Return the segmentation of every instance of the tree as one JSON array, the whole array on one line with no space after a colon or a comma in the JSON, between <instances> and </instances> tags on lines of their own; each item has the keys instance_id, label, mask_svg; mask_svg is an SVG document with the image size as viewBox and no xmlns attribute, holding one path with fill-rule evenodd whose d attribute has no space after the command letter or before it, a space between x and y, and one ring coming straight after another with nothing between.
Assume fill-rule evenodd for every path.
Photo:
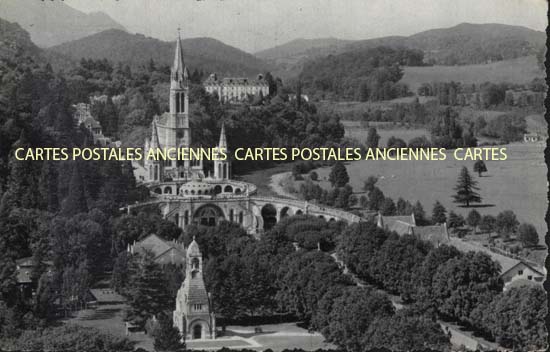
<instances>
[{"instance_id":1,"label":"tree","mask_svg":"<svg viewBox=\"0 0 550 352\"><path fill-rule=\"evenodd\" d=\"M410 140L408 144L408 147L411 148L429 148L431 147L431 143L426 136L422 136L418 137L415 137Z\"/></svg>"},{"instance_id":2,"label":"tree","mask_svg":"<svg viewBox=\"0 0 550 352\"><path fill-rule=\"evenodd\" d=\"M380 136L377 132L376 128L372 127L370 127L368 131L367 138L365 143L367 148L373 148L373 149L378 147Z\"/></svg>"},{"instance_id":3,"label":"tree","mask_svg":"<svg viewBox=\"0 0 550 352\"><path fill-rule=\"evenodd\" d=\"M453 246L445 245L444 244L429 251L421 264L421 265L416 266L412 276L412 282L415 282L415 290L413 290L413 298L417 304L424 313L434 315L437 310L437 302L433 294L432 287L432 283L434 276L437 272L442 264L446 263L450 259L462 256L462 252L461 252Z\"/></svg>"},{"instance_id":4,"label":"tree","mask_svg":"<svg viewBox=\"0 0 550 352\"><path fill-rule=\"evenodd\" d=\"M335 187L342 187L348 183L349 181L349 176L347 172L346 168L344 164L338 161L333 166L329 175L329 180L332 186Z\"/></svg>"},{"instance_id":5,"label":"tree","mask_svg":"<svg viewBox=\"0 0 550 352\"><path fill-rule=\"evenodd\" d=\"M372 257L374 257L388 237L387 233L372 222L359 222L346 227L339 239L338 238L337 249L338 256L350 271L355 273L364 277L368 277L369 269Z\"/></svg>"},{"instance_id":6,"label":"tree","mask_svg":"<svg viewBox=\"0 0 550 352\"><path fill-rule=\"evenodd\" d=\"M515 232L519 224L519 222L514 212L510 210L505 211L501 212L497 215L496 220L495 226L496 231L500 234L510 234Z\"/></svg>"},{"instance_id":7,"label":"tree","mask_svg":"<svg viewBox=\"0 0 550 352\"><path fill-rule=\"evenodd\" d=\"M545 320L548 312L546 292L542 287L522 286L520 287L513 287L501 293L497 296L487 305L477 307L472 314L476 320L476 325L480 327L487 333L491 335L502 346L510 349L530 351L541 350L548 347L547 332L545 326Z\"/></svg>"},{"instance_id":8,"label":"tree","mask_svg":"<svg viewBox=\"0 0 550 352\"><path fill-rule=\"evenodd\" d=\"M484 232L491 232L495 230L496 226L496 219L494 216L490 215L483 215L481 219L479 226L480 230Z\"/></svg>"},{"instance_id":9,"label":"tree","mask_svg":"<svg viewBox=\"0 0 550 352\"><path fill-rule=\"evenodd\" d=\"M432 222L436 224L442 224L446 223L447 218L446 217L446 210L442 204L438 201L437 200L433 207L432 216Z\"/></svg>"},{"instance_id":10,"label":"tree","mask_svg":"<svg viewBox=\"0 0 550 352\"><path fill-rule=\"evenodd\" d=\"M533 247L538 245L539 243L539 237L535 227L532 224L524 223L519 226L518 233L518 238L522 243L524 247Z\"/></svg>"},{"instance_id":11,"label":"tree","mask_svg":"<svg viewBox=\"0 0 550 352\"><path fill-rule=\"evenodd\" d=\"M370 192L374 189L375 185L378 180L378 178L374 176L370 176L364 181L363 190L366 192Z\"/></svg>"},{"instance_id":12,"label":"tree","mask_svg":"<svg viewBox=\"0 0 550 352\"><path fill-rule=\"evenodd\" d=\"M403 140L394 136L392 136L388 139L387 143L387 147L390 148L398 148L396 149L402 148L406 148L407 146L406 142Z\"/></svg>"},{"instance_id":13,"label":"tree","mask_svg":"<svg viewBox=\"0 0 550 352\"><path fill-rule=\"evenodd\" d=\"M337 263L327 254L319 251L305 252L300 251L292 254L284 261L279 269L277 300L280 306L286 311L294 314L300 318L309 322L315 312L319 301L325 293L332 287L340 285L346 286L350 284L349 278L343 275Z\"/></svg>"},{"instance_id":14,"label":"tree","mask_svg":"<svg viewBox=\"0 0 550 352\"><path fill-rule=\"evenodd\" d=\"M374 187L368 194L368 205L369 209L374 210L380 210L382 206L385 199L383 192L377 187Z\"/></svg>"},{"instance_id":15,"label":"tree","mask_svg":"<svg viewBox=\"0 0 550 352\"><path fill-rule=\"evenodd\" d=\"M482 219L480 214L474 209L468 213L466 220L467 225L473 228L475 234L478 225L480 225Z\"/></svg>"},{"instance_id":16,"label":"tree","mask_svg":"<svg viewBox=\"0 0 550 352\"><path fill-rule=\"evenodd\" d=\"M345 290L342 295L334 300L333 307L330 316L331 318L325 331L328 340L336 344L347 351L354 352L358 352L363 351L363 333L366 331L376 318L388 317L394 314L394 309L387 296L372 290L353 286Z\"/></svg>"},{"instance_id":17,"label":"tree","mask_svg":"<svg viewBox=\"0 0 550 352\"><path fill-rule=\"evenodd\" d=\"M370 325L363 337L363 347L368 350L372 349L377 350L384 348L397 351L428 350L437 350L442 351L447 350L450 346L449 338L443 331L438 323L434 320L405 311L401 310L393 316L378 318Z\"/></svg>"},{"instance_id":18,"label":"tree","mask_svg":"<svg viewBox=\"0 0 550 352\"><path fill-rule=\"evenodd\" d=\"M182 340L182 336L177 328L172 325L172 320L165 314L161 314L158 320L158 327L154 331L153 335L154 339L154 347L156 351L176 352L185 351L185 344Z\"/></svg>"},{"instance_id":19,"label":"tree","mask_svg":"<svg viewBox=\"0 0 550 352\"><path fill-rule=\"evenodd\" d=\"M418 200L413 207L413 213L415 218L416 224L422 226L427 224L428 222L426 219L426 214L421 203Z\"/></svg>"},{"instance_id":20,"label":"tree","mask_svg":"<svg viewBox=\"0 0 550 352\"><path fill-rule=\"evenodd\" d=\"M473 171L478 173L478 176L481 177L483 172L487 172L488 171L486 166L483 160L479 160L475 162L473 167Z\"/></svg>"},{"instance_id":21,"label":"tree","mask_svg":"<svg viewBox=\"0 0 550 352\"><path fill-rule=\"evenodd\" d=\"M395 204L391 198L387 197L386 197L382 203L381 209L380 210L383 216L391 216L396 215L396 208Z\"/></svg>"},{"instance_id":22,"label":"tree","mask_svg":"<svg viewBox=\"0 0 550 352\"><path fill-rule=\"evenodd\" d=\"M439 313L446 317L450 318L457 319L463 322L471 323L471 319L470 315L475 307L479 305L487 305L502 289L502 283L500 279L500 265L492 260L487 254L480 252L469 252L464 255L450 259L441 265L433 277L432 285L432 289Z\"/></svg>"},{"instance_id":23,"label":"tree","mask_svg":"<svg viewBox=\"0 0 550 352\"><path fill-rule=\"evenodd\" d=\"M403 198L399 197L396 204L397 211L397 215L411 215L413 211L413 207L410 203L409 201L405 201Z\"/></svg>"},{"instance_id":24,"label":"tree","mask_svg":"<svg viewBox=\"0 0 550 352\"><path fill-rule=\"evenodd\" d=\"M148 319L155 315L171 310L175 299L169 295L168 290L161 267L155 262L153 253L149 251L144 251L143 253L134 257L131 263L131 276L128 293L129 299L129 306L128 318L138 326L143 327Z\"/></svg>"},{"instance_id":25,"label":"tree","mask_svg":"<svg viewBox=\"0 0 550 352\"><path fill-rule=\"evenodd\" d=\"M463 167L458 178L457 183L454 189L457 193L453 196L454 202L459 203L464 203L466 207L469 207L472 202L481 203L481 197L475 191L480 189L477 186L477 182L472 179L466 167Z\"/></svg>"},{"instance_id":26,"label":"tree","mask_svg":"<svg viewBox=\"0 0 550 352\"><path fill-rule=\"evenodd\" d=\"M74 215L78 213L85 212L88 210L87 202L85 193L84 184L80 173L78 164L74 162L73 168L73 172L70 180L69 187L69 192L67 196L63 202L62 209L62 213L66 215Z\"/></svg>"},{"instance_id":27,"label":"tree","mask_svg":"<svg viewBox=\"0 0 550 352\"><path fill-rule=\"evenodd\" d=\"M80 351L134 351L133 343L126 338L105 333L96 328L79 326L74 324L63 324L56 327L49 327L40 331L32 330L26 330L15 341L15 350L31 350Z\"/></svg>"},{"instance_id":28,"label":"tree","mask_svg":"<svg viewBox=\"0 0 550 352\"><path fill-rule=\"evenodd\" d=\"M449 228L457 228L461 227L465 224L465 220L462 215L456 213L450 210L448 220L448 224Z\"/></svg>"}]
</instances>

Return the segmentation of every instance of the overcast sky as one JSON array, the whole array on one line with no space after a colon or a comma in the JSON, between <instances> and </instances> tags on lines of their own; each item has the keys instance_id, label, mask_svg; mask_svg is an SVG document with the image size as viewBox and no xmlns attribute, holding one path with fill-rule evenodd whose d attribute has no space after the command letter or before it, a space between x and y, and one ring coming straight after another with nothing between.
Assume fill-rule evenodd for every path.
<instances>
[{"instance_id":1,"label":"overcast sky","mask_svg":"<svg viewBox=\"0 0 550 352\"><path fill-rule=\"evenodd\" d=\"M525 26L542 32L546 27L546 0L91 0L65 0L66 4L84 12L103 11L131 31L164 40L173 40L176 35L176 27L181 26L183 38L205 36L215 38L249 52L254 52L299 38L312 38L333 37L345 39L365 39L391 35L409 35L428 29L452 26L463 22L480 23L500 23Z\"/></svg>"}]
</instances>

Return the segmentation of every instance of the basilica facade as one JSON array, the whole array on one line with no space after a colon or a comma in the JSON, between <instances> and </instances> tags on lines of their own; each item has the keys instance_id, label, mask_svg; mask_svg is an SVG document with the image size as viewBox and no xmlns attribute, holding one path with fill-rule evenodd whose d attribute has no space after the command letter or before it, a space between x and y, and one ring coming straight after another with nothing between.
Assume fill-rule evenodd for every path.
<instances>
[{"instance_id":1,"label":"basilica facade","mask_svg":"<svg viewBox=\"0 0 550 352\"><path fill-rule=\"evenodd\" d=\"M192 224L210 226L215 226L222 220L237 223L250 233L257 235L270 228L286 215L308 214L324 218L328 221L343 220L350 222L359 221L359 216L339 210L319 206L298 200L257 196L257 187L253 184L233 179L230 158L223 160L213 160L213 172L205 173L202 160L158 160L146 159L143 164L133 163L136 181L150 190L151 197L149 201L127 206L128 211L146 205L157 205L165 219L172 221L183 229ZM169 99L169 111L152 118L150 137L145 140L144 154L147 155L151 149L176 148L192 148L192 136L189 119L189 73L185 63L180 39L177 38L174 59L171 69ZM223 122L220 125L220 135L218 145L212 146L230 157L228 140Z\"/></svg>"}]
</instances>

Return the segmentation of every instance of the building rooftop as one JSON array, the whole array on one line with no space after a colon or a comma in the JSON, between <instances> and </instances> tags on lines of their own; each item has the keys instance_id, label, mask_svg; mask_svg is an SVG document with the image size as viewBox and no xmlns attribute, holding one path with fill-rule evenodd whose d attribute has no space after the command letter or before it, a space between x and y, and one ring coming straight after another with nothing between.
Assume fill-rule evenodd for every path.
<instances>
[{"instance_id":1,"label":"building rooftop","mask_svg":"<svg viewBox=\"0 0 550 352\"><path fill-rule=\"evenodd\" d=\"M501 266L501 275L507 272L518 264L522 263L536 271L544 275L544 269L539 268L535 266L524 262L518 259L512 258L492 251L488 248L465 241L461 239L455 237L451 237L449 243L451 245L463 252L474 251L483 252L490 256L494 261L498 262Z\"/></svg>"},{"instance_id":2,"label":"building rooftop","mask_svg":"<svg viewBox=\"0 0 550 352\"><path fill-rule=\"evenodd\" d=\"M125 298L120 295L111 289L89 289L90 293L95 300L99 303L115 303L126 302Z\"/></svg>"},{"instance_id":3,"label":"building rooftop","mask_svg":"<svg viewBox=\"0 0 550 352\"><path fill-rule=\"evenodd\" d=\"M450 240L446 225L444 224L437 224L439 225L421 226L413 227L412 231L415 236L420 239L431 243L435 246L438 246L442 244L449 244Z\"/></svg>"},{"instance_id":4,"label":"building rooftop","mask_svg":"<svg viewBox=\"0 0 550 352\"><path fill-rule=\"evenodd\" d=\"M155 234L151 234L146 237L128 248L131 253L140 253L146 250L151 251L154 255L156 260L165 255L169 253L172 260L176 263L185 263L185 258L186 250L183 243L175 241L167 241L163 239Z\"/></svg>"}]
</instances>

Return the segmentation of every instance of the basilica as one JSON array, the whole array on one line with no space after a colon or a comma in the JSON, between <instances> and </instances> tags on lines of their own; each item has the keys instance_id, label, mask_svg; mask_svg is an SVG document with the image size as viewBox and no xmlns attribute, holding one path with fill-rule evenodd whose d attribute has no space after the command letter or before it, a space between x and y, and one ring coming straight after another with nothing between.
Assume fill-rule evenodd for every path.
<instances>
[{"instance_id":1,"label":"basilica","mask_svg":"<svg viewBox=\"0 0 550 352\"><path fill-rule=\"evenodd\" d=\"M126 206L127 211L145 206L157 206L165 219L173 222L183 229L191 225L216 226L221 221L229 221L237 224L253 235L259 236L286 216L306 214L332 221L360 222L359 216L341 210L318 206L301 200L258 196L255 184L233 179L230 158L213 160L213 172L205 173L202 160L160 160L146 159L143 164L135 162L133 166L136 179L140 184L148 188L151 196L150 200ZM186 250L180 243L170 243L152 235L129 247L128 251L132 253L147 248L157 250L155 260L159 263L185 264L186 276L176 298L176 309L173 313L173 322L186 340L215 338L216 327L211 298L205 287L203 277L202 255L195 239ZM169 149L191 149L191 132L189 120L189 74L184 62L181 41L178 37L170 78L169 111L152 118L150 137L145 140L144 154L148 155L150 150ZM229 155L228 144L224 123L221 121L217 150Z\"/></svg>"},{"instance_id":2,"label":"basilica","mask_svg":"<svg viewBox=\"0 0 550 352\"><path fill-rule=\"evenodd\" d=\"M257 185L232 178L232 170L230 158L213 160L213 172L205 173L202 160L158 160L146 159L143 164L133 163L136 180L150 190L151 201L127 206L128 211L146 205L157 205L165 219L172 221L183 229L190 225L216 226L222 220L237 223L249 233L257 235L270 228L286 215L308 214L331 220L359 221L359 216L339 210L322 207L299 200L257 196ZM169 111L152 118L150 136L145 140L144 153L146 156L151 149L192 149L192 135L189 118L189 71L185 64L181 41L178 36L176 43L173 63L171 68L169 98ZM224 123L220 122L219 144L213 147L229 156L227 138Z\"/></svg>"}]
</instances>

